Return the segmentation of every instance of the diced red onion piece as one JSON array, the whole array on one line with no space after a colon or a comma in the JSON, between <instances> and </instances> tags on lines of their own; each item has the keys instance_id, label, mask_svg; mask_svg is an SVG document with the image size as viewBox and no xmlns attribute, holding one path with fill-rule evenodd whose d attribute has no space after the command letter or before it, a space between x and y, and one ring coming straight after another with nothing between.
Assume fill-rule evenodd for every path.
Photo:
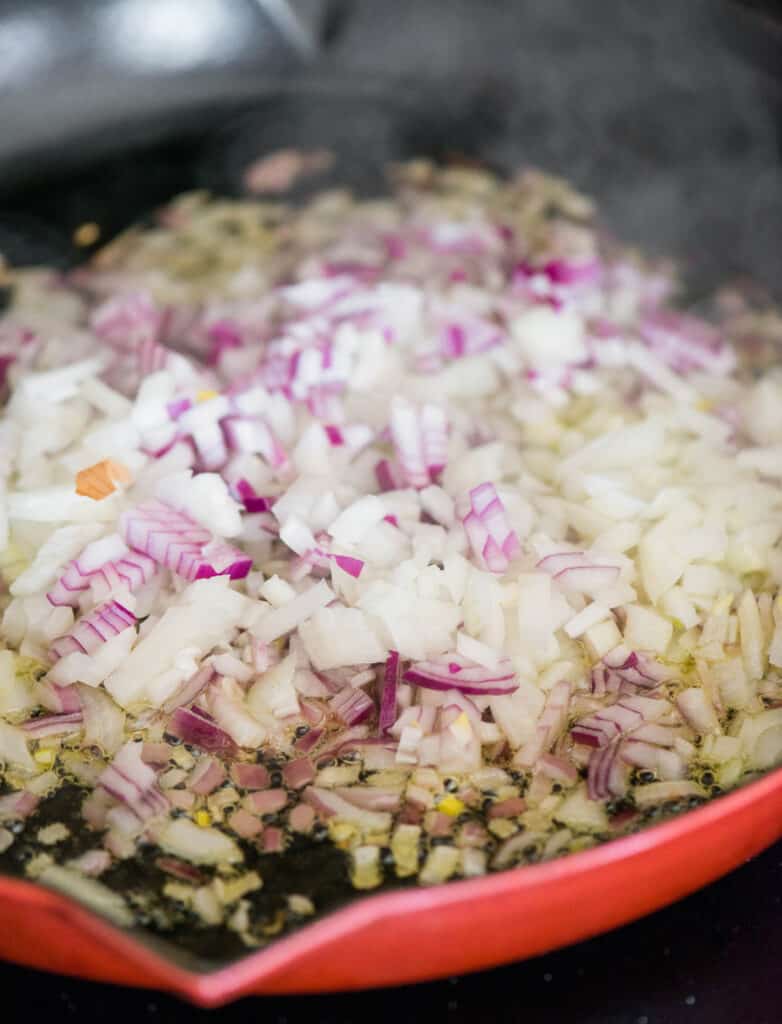
<instances>
[{"instance_id":1,"label":"diced red onion piece","mask_svg":"<svg viewBox=\"0 0 782 1024\"><path fill-rule=\"evenodd\" d=\"M258 454L273 468L281 473L286 473L290 466L288 454L266 422L262 418L230 416L222 420L222 428L230 451L248 454Z\"/></svg>"},{"instance_id":2,"label":"diced red onion piece","mask_svg":"<svg viewBox=\"0 0 782 1024\"><path fill-rule=\"evenodd\" d=\"M202 550L199 557L194 563L194 568L188 571L186 578L191 579L204 579L219 575L227 575L231 579L242 579L246 577L252 568L252 558L234 546L223 542L215 542L205 546Z\"/></svg>"},{"instance_id":3,"label":"diced red onion piece","mask_svg":"<svg viewBox=\"0 0 782 1024\"><path fill-rule=\"evenodd\" d=\"M401 676L401 661L397 651L391 650L386 662L378 725L381 735L386 734L390 729L396 719L397 707L397 694Z\"/></svg>"},{"instance_id":4,"label":"diced red onion piece","mask_svg":"<svg viewBox=\"0 0 782 1024\"><path fill-rule=\"evenodd\" d=\"M492 572L501 573L506 571L511 561L521 553L521 547L517 534L511 529L504 507L493 484L488 481L470 490L470 510L462 521L472 549L482 566Z\"/></svg>"},{"instance_id":5,"label":"diced red onion piece","mask_svg":"<svg viewBox=\"0 0 782 1024\"><path fill-rule=\"evenodd\" d=\"M656 771L659 764L660 747L634 738L626 739L621 748L621 757L624 762L635 767Z\"/></svg>"},{"instance_id":6,"label":"diced red onion piece","mask_svg":"<svg viewBox=\"0 0 782 1024\"><path fill-rule=\"evenodd\" d=\"M76 712L81 709L81 702L76 685L59 686L46 679L42 679L35 684L34 693L39 703L44 707L53 712L66 714Z\"/></svg>"},{"instance_id":7,"label":"diced red onion piece","mask_svg":"<svg viewBox=\"0 0 782 1024\"><path fill-rule=\"evenodd\" d=\"M174 857L162 856L155 859L155 866L165 873L180 880L198 885L203 884L205 880L204 875L193 865L187 862Z\"/></svg>"},{"instance_id":8,"label":"diced red onion piece","mask_svg":"<svg viewBox=\"0 0 782 1024\"><path fill-rule=\"evenodd\" d=\"M111 763L101 774L98 781L99 785L143 822L151 818L165 813L168 809L169 803L164 794L158 789L156 772L142 760L142 744L129 741L116 753Z\"/></svg>"},{"instance_id":9,"label":"diced red onion piece","mask_svg":"<svg viewBox=\"0 0 782 1024\"><path fill-rule=\"evenodd\" d=\"M314 780L315 776L315 770L313 765L309 758L303 757L288 762L283 766L282 773L285 784L292 789L299 789L304 787Z\"/></svg>"},{"instance_id":10,"label":"diced red onion piece","mask_svg":"<svg viewBox=\"0 0 782 1024\"><path fill-rule=\"evenodd\" d=\"M615 583L619 576L619 566L608 563L602 563L595 557L581 551L553 553L539 560L537 567L549 573L565 587L584 593L590 593Z\"/></svg>"},{"instance_id":11,"label":"diced red onion piece","mask_svg":"<svg viewBox=\"0 0 782 1024\"><path fill-rule=\"evenodd\" d=\"M221 762L211 757L205 757L200 759L188 778L187 786L190 791L199 795L208 795L221 786L227 777L226 769Z\"/></svg>"},{"instance_id":12,"label":"diced red onion piece","mask_svg":"<svg viewBox=\"0 0 782 1024\"><path fill-rule=\"evenodd\" d=\"M50 603L56 606L68 605L74 607L78 605L81 594L92 586L99 594L108 596L115 588L121 587L133 592L151 580L159 569L155 561L142 552L128 550L123 540L116 534L89 544L79 557L67 565L65 570L46 595Z\"/></svg>"},{"instance_id":13,"label":"diced red onion piece","mask_svg":"<svg viewBox=\"0 0 782 1024\"><path fill-rule=\"evenodd\" d=\"M297 804L290 812L288 816L288 823L291 830L298 833L307 833L311 831L315 821L315 812L314 808L306 804Z\"/></svg>"},{"instance_id":14,"label":"diced red onion piece","mask_svg":"<svg viewBox=\"0 0 782 1024\"><path fill-rule=\"evenodd\" d=\"M156 341L162 328L163 314L157 307L151 295L144 291L120 293L100 305L90 315L90 325L95 334L112 347L122 352L135 351L145 341Z\"/></svg>"},{"instance_id":15,"label":"diced red onion piece","mask_svg":"<svg viewBox=\"0 0 782 1024\"><path fill-rule=\"evenodd\" d=\"M467 694L502 695L512 693L518 688L513 667L509 658L501 659L495 669L488 669L470 662L456 653L441 656L437 659L415 663L406 671L403 678L407 682L427 689L442 690L455 689Z\"/></svg>"},{"instance_id":16,"label":"diced red onion piece","mask_svg":"<svg viewBox=\"0 0 782 1024\"><path fill-rule=\"evenodd\" d=\"M334 787L333 792L358 807L375 811L396 811L401 804L401 793L393 789L375 786L363 786L358 785Z\"/></svg>"},{"instance_id":17,"label":"diced red onion piece","mask_svg":"<svg viewBox=\"0 0 782 1024\"><path fill-rule=\"evenodd\" d=\"M161 742L144 742L142 746L141 757L145 764L156 766L159 768L167 765L171 757L172 749L169 744Z\"/></svg>"},{"instance_id":18,"label":"diced red onion piece","mask_svg":"<svg viewBox=\"0 0 782 1024\"><path fill-rule=\"evenodd\" d=\"M190 703L196 699L215 677L215 671L210 662L203 666L179 687L163 705L162 710L167 713L175 711L179 707Z\"/></svg>"},{"instance_id":19,"label":"diced red onion piece","mask_svg":"<svg viewBox=\"0 0 782 1024\"><path fill-rule=\"evenodd\" d=\"M271 813L275 813L287 805L288 796L285 790L281 788L255 791L247 795L244 799L244 806L253 813L260 815Z\"/></svg>"},{"instance_id":20,"label":"diced red onion piece","mask_svg":"<svg viewBox=\"0 0 782 1024\"><path fill-rule=\"evenodd\" d=\"M246 479L241 478L233 484L231 489L234 495L244 506L245 510L249 513L260 513L272 511L273 499L258 495L256 491Z\"/></svg>"},{"instance_id":21,"label":"diced red onion piece","mask_svg":"<svg viewBox=\"0 0 782 1024\"><path fill-rule=\"evenodd\" d=\"M407 728L413 727L416 732L427 734L433 730L438 713L438 708L432 705L415 705L403 709L389 731L391 736L400 738ZM455 707L451 709L443 709L441 723L446 725L457 718L459 714L459 708Z\"/></svg>"},{"instance_id":22,"label":"diced red onion piece","mask_svg":"<svg viewBox=\"0 0 782 1024\"><path fill-rule=\"evenodd\" d=\"M311 786L303 791L303 799L313 807L317 813L327 818L336 816L343 820L349 821L372 830L382 831L387 828L390 822L390 817L387 812L370 811L359 807L340 796L332 790Z\"/></svg>"},{"instance_id":23,"label":"diced red onion piece","mask_svg":"<svg viewBox=\"0 0 782 1024\"><path fill-rule=\"evenodd\" d=\"M275 854L283 852L285 844L285 839L283 830L277 827L272 826L268 826L264 828L261 840L261 846L264 853Z\"/></svg>"},{"instance_id":24,"label":"diced red onion piece","mask_svg":"<svg viewBox=\"0 0 782 1024\"><path fill-rule=\"evenodd\" d=\"M578 779L578 771L575 765L565 759L552 754L544 754L539 758L538 766L543 773L553 780L559 782L567 784L574 782Z\"/></svg>"},{"instance_id":25,"label":"diced red onion piece","mask_svg":"<svg viewBox=\"0 0 782 1024\"><path fill-rule=\"evenodd\" d=\"M536 567L546 572L552 576L556 576L567 569L581 566L585 564L589 564L586 553L582 551L563 551L553 553L543 557L537 562Z\"/></svg>"},{"instance_id":26,"label":"diced red onion piece","mask_svg":"<svg viewBox=\"0 0 782 1024\"><path fill-rule=\"evenodd\" d=\"M83 721L83 715L81 710L64 714L46 715L31 719L22 724L21 728L31 736L37 738L52 735L66 735L78 732L82 729Z\"/></svg>"},{"instance_id":27,"label":"diced red onion piece","mask_svg":"<svg viewBox=\"0 0 782 1024\"><path fill-rule=\"evenodd\" d=\"M358 688L345 687L329 701L331 711L342 721L349 726L361 723L373 714L375 710L374 702L362 689Z\"/></svg>"},{"instance_id":28,"label":"diced red onion piece","mask_svg":"<svg viewBox=\"0 0 782 1024\"><path fill-rule=\"evenodd\" d=\"M239 762L235 762L231 767L231 779L239 788L247 790L259 790L267 788L270 784L270 777L268 769L263 764L254 764Z\"/></svg>"},{"instance_id":29,"label":"diced red onion piece","mask_svg":"<svg viewBox=\"0 0 782 1024\"><path fill-rule=\"evenodd\" d=\"M189 811L195 806L196 794L188 790L174 788L167 790L167 798L172 806L182 810Z\"/></svg>"},{"instance_id":30,"label":"diced red onion piece","mask_svg":"<svg viewBox=\"0 0 782 1024\"><path fill-rule=\"evenodd\" d=\"M337 566L354 578L359 578L364 567L364 562L360 559L350 556L336 554L332 554L332 558Z\"/></svg>"},{"instance_id":31,"label":"diced red onion piece","mask_svg":"<svg viewBox=\"0 0 782 1024\"><path fill-rule=\"evenodd\" d=\"M302 717L305 721L311 725L318 725L323 722L326 716L326 710L318 701L304 699L300 701L300 709Z\"/></svg>"},{"instance_id":32,"label":"diced red onion piece","mask_svg":"<svg viewBox=\"0 0 782 1024\"><path fill-rule=\"evenodd\" d=\"M51 643L50 656L53 661L70 653L79 652L86 654L92 654L105 642L136 623L135 616L124 606L114 599L99 606L87 615L77 621L70 633L56 639Z\"/></svg>"},{"instance_id":33,"label":"diced red onion piece","mask_svg":"<svg viewBox=\"0 0 782 1024\"><path fill-rule=\"evenodd\" d=\"M263 828L262 822L259 818L243 808L238 808L229 817L227 821L229 827L240 836L246 839L250 839L257 836L262 832Z\"/></svg>"},{"instance_id":34,"label":"diced red onion piece","mask_svg":"<svg viewBox=\"0 0 782 1024\"><path fill-rule=\"evenodd\" d=\"M32 793L23 790L0 795L0 822L21 821L31 815L38 805L40 798Z\"/></svg>"},{"instance_id":35,"label":"diced red onion piece","mask_svg":"<svg viewBox=\"0 0 782 1024\"><path fill-rule=\"evenodd\" d=\"M732 348L725 343L718 330L703 320L691 315L671 310L659 309L648 315L641 327L641 338L653 353L674 371L683 375L697 370L723 376L733 371L735 365L735 356Z\"/></svg>"},{"instance_id":36,"label":"diced red onion piece","mask_svg":"<svg viewBox=\"0 0 782 1024\"><path fill-rule=\"evenodd\" d=\"M442 812L431 813L426 816L427 826L427 830L430 836L435 837L442 837L449 836L453 833L454 827L454 819L449 815Z\"/></svg>"},{"instance_id":37,"label":"diced red onion piece","mask_svg":"<svg viewBox=\"0 0 782 1024\"><path fill-rule=\"evenodd\" d=\"M324 730L311 728L307 733L297 739L294 745L296 750L304 754L312 750L318 743L323 736Z\"/></svg>"},{"instance_id":38,"label":"diced red onion piece","mask_svg":"<svg viewBox=\"0 0 782 1024\"><path fill-rule=\"evenodd\" d=\"M419 410L399 395L392 400L390 419L390 431L402 472L407 484L420 490L434 481L445 466L447 459L447 421L443 410L437 406L425 403Z\"/></svg>"},{"instance_id":39,"label":"diced red onion piece","mask_svg":"<svg viewBox=\"0 0 782 1024\"><path fill-rule=\"evenodd\" d=\"M526 801L521 797L511 797L506 799L492 804L488 814L489 818L510 817L515 817L523 813L527 807Z\"/></svg>"},{"instance_id":40,"label":"diced red onion piece","mask_svg":"<svg viewBox=\"0 0 782 1024\"><path fill-rule=\"evenodd\" d=\"M383 459L378 462L375 467L375 473L378 485L381 491L384 492L402 489L405 485L405 478L396 464L387 459Z\"/></svg>"},{"instance_id":41,"label":"diced red onion piece","mask_svg":"<svg viewBox=\"0 0 782 1024\"><path fill-rule=\"evenodd\" d=\"M106 827L106 815L113 802L111 797L104 789L96 788L89 793L82 803L81 812L83 818L90 828L99 831Z\"/></svg>"},{"instance_id":42,"label":"diced red onion piece","mask_svg":"<svg viewBox=\"0 0 782 1024\"><path fill-rule=\"evenodd\" d=\"M324 762L336 757L344 751L354 748L355 741L367 739L369 729L365 724L359 724L352 727L337 735L332 745L319 753L315 759L315 763L319 766ZM302 750L302 747L297 745L297 749Z\"/></svg>"},{"instance_id":43,"label":"diced red onion piece","mask_svg":"<svg viewBox=\"0 0 782 1024\"><path fill-rule=\"evenodd\" d=\"M594 751L589 760L587 781L589 797L594 800L603 800L613 798L619 798L625 795L627 788L626 772L619 758L620 745L615 742Z\"/></svg>"},{"instance_id":44,"label":"diced red onion piece","mask_svg":"<svg viewBox=\"0 0 782 1024\"><path fill-rule=\"evenodd\" d=\"M641 726L644 721L643 714L621 702L616 703L580 720L573 728L571 734L575 742L598 747L603 747L621 735L633 731Z\"/></svg>"},{"instance_id":45,"label":"diced red onion piece","mask_svg":"<svg viewBox=\"0 0 782 1024\"><path fill-rule=\"evenodd\" d=\"M120 518L120 530L126 542L131 548L140 551L188 580L207 578L216 575L228 575L233 579L243 578L251 570L252 560L241 551L223 542L214 542L211 533L184 513L158 500L152 500L122 514Z\"/></svg>"},{"instance_id":46,"label":"diced red onion piece","mask_svg":"<svg viewBox=\"0 0 782 1024\"><path fill-rule=\"evenodd\" d=\"M196 707L178 707L167 724L167 732L172 735L209 753L221 753L230 756L235 754L236 746L231 737L216 724L210 715Z\"/></svg>"}]
</instances>

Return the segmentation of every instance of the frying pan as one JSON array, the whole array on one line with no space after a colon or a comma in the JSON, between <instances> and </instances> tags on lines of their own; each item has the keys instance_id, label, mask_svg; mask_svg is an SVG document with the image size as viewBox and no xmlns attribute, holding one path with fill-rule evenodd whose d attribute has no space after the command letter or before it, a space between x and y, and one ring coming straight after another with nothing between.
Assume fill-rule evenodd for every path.
<instances>
[{"instance_id":1,"label":"frying pan","mask_svg":"<svg viewBox=\"0 0 782 1024\"><path fill-rule=\"evenodd\" d=\"M644 4L599 0L499 3L462 0L301 7L312 47L302 49L253 1L220 4L221 16L237 22L214 33L212 50L191 50L191 66L166 54L129 68L103 56L95 28L106 12L146 0L46 4L29 1L25 6L0 2L0 48L22 13L36 12L51 29L46 81L26 87L19 66L0 99L0 149L0 248L14 263L49 262L66 268L89 253L73 243L73 231L84 220L99 223L103 241L181 189L200 187L236 194L250 160L283 147L330 148L337 159L330 170L308 181L298 194L340 182L365 195L382 191L385 163L412 155L477 160L503 171L528 162L565 175L599 199L607 226L617 235L683 261L691 304L724 278L747 277L773 292L782 280L782 192L779 179L779 88L774 76L779 33L768 16L708 2ZM612 927L665 905L728 871L782 836L782 773L777 772L699 809L630 837L550 863L429 889L408 889L364 897L262 950L228 964L196 957L148 935L120 931L62 896L14 878L0 876L0 955L27 964L103 980L168 989L202 1005L215 1005L250 992L322 991L415 981L475 969L548 950ZM54 132L40 130L55 109L69 116ZM72 17L63 41L54 22L66 6ZM53 97L68 86L72 99L57 108ZM80 74L74 76L74 38L79 38ZM189 0L192 10L209 8L205 0ZM86 17L80 37L74 17Z\"/></svg>"}]
</instances>

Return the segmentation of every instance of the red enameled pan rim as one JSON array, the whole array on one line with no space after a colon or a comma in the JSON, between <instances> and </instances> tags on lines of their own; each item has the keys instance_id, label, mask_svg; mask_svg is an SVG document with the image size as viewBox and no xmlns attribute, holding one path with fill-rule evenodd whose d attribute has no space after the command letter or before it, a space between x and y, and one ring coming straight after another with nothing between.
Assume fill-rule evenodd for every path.
<instances>
[{"instance_id":1,"label":"red enameled pan rim","mask_svg":"<svg viewBox=\"0 0 782 1024\"><path fill-rule=\"evenodd\" d=\"M782 790L782 769L671 820L575 854L541 864L517 868L471 880L457 881L440 886L395 891L364 897L256 953L252 953L229 965L200 975L177 966L66 897L26 881L0 876L0 896L21 895L31 911L39 910L65 916L76 930L88 933L122 957L124 951L142 971L146 965L152 978L164 980L167 987L201 1006L216 1006L254 990L267 977L314 947L324 947L362 927L393 918L435 913L446 907L463 905L466 913L472 903L503 899L538 887L551 889L563 882L583 878L586 883L598 871L657 849L706 838L712 827L740 811L746 811ZM592 934L587 929L579 938Z\"/></svg>"}]
</instances>

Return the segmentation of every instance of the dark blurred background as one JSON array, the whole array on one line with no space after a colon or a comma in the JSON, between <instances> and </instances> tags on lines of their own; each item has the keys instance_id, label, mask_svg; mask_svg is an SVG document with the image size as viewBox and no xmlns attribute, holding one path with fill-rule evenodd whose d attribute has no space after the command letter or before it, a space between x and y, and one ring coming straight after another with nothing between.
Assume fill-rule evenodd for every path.
<instances>
[{"instance_id":1,"label":"dark blurred background","mask_svg":"<svg viewBox=\"0 0 782 1024\"><path fill-rule=\"evenodd\" d=\"M696 290L741 273L778 289L782 274L782 194L780 170L782 30L772 13L780 4L706 0L397 0L88 0L0 0L0 247L15 260L75 258L71 232L83 221L97 221L105 237L178 190L198 186L235 194L251 159L282 146L330 147L339 157L331 171L310 180L313 188L338 181L368 192L380 190L387 161L415 154L476 157L503 170L528 162L565 175L600 201L605 221L616 234L687 261Z\"/></svg>"}]
</instances>

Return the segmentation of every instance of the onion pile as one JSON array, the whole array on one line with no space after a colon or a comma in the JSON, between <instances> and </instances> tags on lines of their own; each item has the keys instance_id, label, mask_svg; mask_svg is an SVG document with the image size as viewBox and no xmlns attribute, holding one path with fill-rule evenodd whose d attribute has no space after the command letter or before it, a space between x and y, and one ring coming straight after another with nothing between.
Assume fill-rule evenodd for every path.
<instances>
[{"instance_id":1,"label":"onion pile","mask_svg":"<svg viewBox=\"0 0 782 1024\"><path fill-rule=\"evenodd\" d=\"M33 817L39 801L67 779L86 787L82 816L96 847L66 866L39 862L38 876L64 886L70 876L90 879L74 890L101 906L99 876L143 847L156 846L167 897L210 925L226 923L251 945L272 934L251 911L264 869L247 870L247 850L281 855L291 843L325 841L348 853L351 882L359 890L411 875L426 884L577 850L640 824L660 809L690 806L782 760L782 373L754 373L737 358L749 338L756 354L780 321L724 293L708 321L674 308L675 277L597 234L590 203L562 182L528 171L505 183L480 170L436 169L420 162L396 169L393 198L369 202L330 192L302 208L184 196L162 211L158 228L124 235L76 273L14 272L14 300L0 323L0 363L8 396L0 426L0 568L3 578L0 672L0 755L9 792L0 799L0 825ZM318 907L299 893L291 914ZM3 850L16 833L0 827Z\"/></svg>"}]
</instances>

